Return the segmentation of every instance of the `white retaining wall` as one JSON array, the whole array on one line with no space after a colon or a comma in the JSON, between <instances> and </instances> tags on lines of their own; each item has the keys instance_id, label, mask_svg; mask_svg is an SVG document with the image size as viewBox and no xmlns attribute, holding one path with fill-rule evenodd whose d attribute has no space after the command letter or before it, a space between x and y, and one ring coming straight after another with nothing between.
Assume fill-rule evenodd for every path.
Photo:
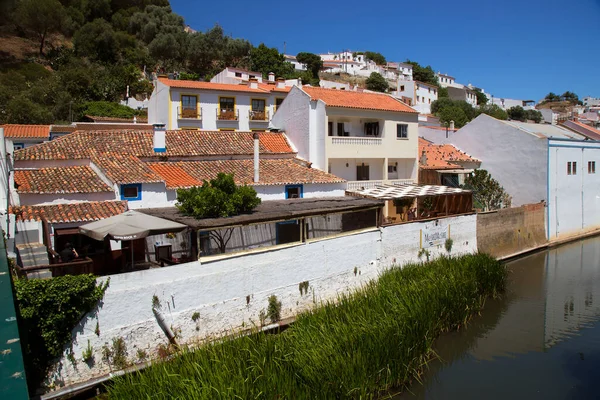
<instances>
[{"instance_id":1,"label":"white retaining wall","mask_svg":"<svg viewBox=\"0 0 600 400\"><path fill-rule=\"evenodd\" d=\"M291 317L326 300L335 300L339 294L351 292L374 278L391 265L417 261L420 247L426 248L433 257L446 253L444 244L448 231L453 241L452 254L476 252L476 214L436 220L384 227L349 235L288 246L254 254L246 254L207 263L196 262L175 266L113 275L100 308L88 314L73 332L75 364L64 356L51 380L57 387L83 382L111 371L111 366L102 360L102 345L111 345L113 338L122 337L126 342L129 362L137 363L137 350L142 349L151 357L155 357L158 346L169 343L152 313L152 299L155 294L160 300L162 313L170 326L177 332L180 344L192 344L231 333L259 324L259 314L268 307L268 296L275 295L282 304L282 318ZM93 347L94 363L89 365L82 360L82 353L89 343ZM305 281L309 283L308 293L300 295L299 284ZM194 323L191 317L197 311L201 317ZM97 321L101 335L95 334Z\"/></svg>"}]
</instances>

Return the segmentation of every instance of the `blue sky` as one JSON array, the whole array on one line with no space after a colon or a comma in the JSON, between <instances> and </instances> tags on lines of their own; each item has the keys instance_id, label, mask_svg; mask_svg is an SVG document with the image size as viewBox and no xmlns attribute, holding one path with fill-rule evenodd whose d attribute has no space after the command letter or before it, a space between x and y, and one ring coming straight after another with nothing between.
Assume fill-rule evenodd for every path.
<instances>
[{"instance_id":1,"label":"blue sky","mask_svg":"<svg viewBox=\"0 0 600 400\"><path fill-rule=\"evenodd\" d=\"M286 41L286 53L293 54L303 51L316 53L346 49L379 51L390 61L414 60L455 77L459 83L471 83L498 97L539 100L551 91L560 94L567 90L575 91L581 98L590 95L600 98L600 0L543 1L537 0L506 0L502 2L487 0L444 1L440 0L396 2L369 2L353 0L292 2L267 0L253 2L234 0L223 2L211 2L183 0L170 0L173 10L184 17L187 24L197 30L205 31L218 22L230 36L244 38L257 45L262 42L283 52Z\"/></svg>"}]
</instances>

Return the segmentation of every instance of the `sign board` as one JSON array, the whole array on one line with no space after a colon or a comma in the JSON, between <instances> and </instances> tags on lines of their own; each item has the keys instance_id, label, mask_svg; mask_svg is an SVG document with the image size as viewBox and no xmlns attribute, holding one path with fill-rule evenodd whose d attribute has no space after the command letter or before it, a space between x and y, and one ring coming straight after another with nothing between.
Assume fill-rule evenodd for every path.
<instances>
[{"instance_id":1,"label":"sign board","mask_svg":"<svg viewBox=\"0 0 600 400\"><path fill-rule=\"evenodd\" d=\"M433 247L439 245L444 245L446 241L450 236L450 226L448 225L447 227L437 226L433 226L426 229L422 229L420 232L420 248L426 248Z\"/></svg>"}]
</instances>

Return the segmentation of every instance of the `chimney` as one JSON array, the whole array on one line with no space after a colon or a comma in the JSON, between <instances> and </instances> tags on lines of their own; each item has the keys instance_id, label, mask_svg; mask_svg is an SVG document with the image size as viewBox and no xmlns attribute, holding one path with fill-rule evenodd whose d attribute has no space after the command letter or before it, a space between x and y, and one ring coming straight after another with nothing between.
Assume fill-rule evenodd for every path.
<instances>
[{"instance_id":1,"label":"chimney","mask_svg":"<svg viewBox=\"0 0 600 400\"><path fill-rule=\"evenodd\" d=\"M249 88L254 89L258 89L258 79L254 77L250 77L252 78L249 78L249 82L248 84Z\"/></svg>"},{"instance_id":2,"label":"chimney","mask_svg":"<svg viewBox=\"0 0 600 400\"><path fill-rule=\"evenodd\" d=\"M427 159L426 152L427 151L423 150L419 161L420 165L426 165L427 163Z\"/></svg>"},{"instance_id":3,"label":"chimney","mask_svg":"<svg viewBox=\"0 0 600 400\"><path fill-rule=\"evenodd\" d=\"M268 78L269 82L274 82L275 80L275 74L273 72L269 72L268 74Z\"/></svg>"},{"instance_id":4,"label":"chimney","mask_svg":"<svg viewBox=\"0 0 600 400\"><path fill-rule=\"evenodd\" d=\"M282 78L278 78L276 84L276 88L279 89L284 89L286 87L285 80Z\"/></svg>"},{"instance_id":5,"label":"chimney","mask_svg":"<svg viewBox=\"0 0 600 400\"><path fill-rule=\"evenodd\" d=\"M166 133L165 124L153 124L153 146L154 152L158 153L162 153L166 152Z\"/></svg>"},{"instance_id":6,"label":"chimney","mask_svg":"<svg viewBox=\"0 0 600 400\"><path fill-rule=\"evenodd\" d=\"M298 82L297 86L301 88L302 88L302 79L300 78L298 78L297 82L298 80Z\"/></svg>"},{"instance_id":7,"label":"chimney","mask_svg":"<svg viewBox=\"0 0 600 400\"><path fill-rule=\"evenodd\" d=\"M453 130L455 129L455 124L453 120L451 120L450 123L450 129Z\"/></svg>"},{"instance_id":8,"label":"chimney","mask_svg":"<svg viewBox=\"0 0 600 400\"><path fill-rule=\"evenodd\" d=\"M254 183L258 183L259 181L259 133L254 131L253 135L254 147Z\"/></svg>"}]
</instances>

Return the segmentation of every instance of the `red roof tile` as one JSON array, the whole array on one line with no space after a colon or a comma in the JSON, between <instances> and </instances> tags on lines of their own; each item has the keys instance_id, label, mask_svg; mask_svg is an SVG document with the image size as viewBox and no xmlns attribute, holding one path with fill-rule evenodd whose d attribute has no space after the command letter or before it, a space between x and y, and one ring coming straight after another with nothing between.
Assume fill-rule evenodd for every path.
<instances>
[{"instance_id":1,"label":"red roof tile","mask_svg":"<svg viewBox=\"0 0 600 400\"><path fill-rule=\"evenodd\" d=\"M268 94L268 91L258 88L251 88L246 84L232 84L218 83L184 80L173 80L165 78L159 78L160 82L170 87L179 88L191 89L224 91L245 92L263 94Z\"/></svg>"},{"instance_id":2,"label":"red roof tile","mask_svg":"<svg viewBox=\"0 0 600 400\"><path fill-rule=\"evenodd\" d=\"M18 186L18 193L82 193L111 192L111 188L99 178L97 174L88 166L70 166L72 167L44 168L32 170L17 170L13 173L15 182Z\"/></svg>"},{"instance_id":3,"label":"red roof tile","mask_svg":"<svg viewBox=\"0 0 600 400\"><path fill-rule=\"evenodd\" d=\"M328 89L311 87L306 86L301 89L308 94L314 100L322 100L327 106L373 110L384 111L402 112L407 113L416 113L418 112L399 100L389 95L385 94Z\"/></svg>"},{"instance_id":4,"label":"red roof tile","mask_svg":"<svg viewBox=\"0 0 600 400\"><path fill-rule=\"evenodd\" d=\"M420 165L420 168L425 169L462 169L463 167L458 164L454 164L451 162L477 162L480 161L459 150L451 144L438 145L419 137L419 154L425 153L427 161L425 165Z\"/></svg>"},{"instance_id":5,"label":"red roof tile","mask_svg":"<svg viewBox=\"0 0 600 400\"><path fill-rule=\"evenodd\" d=\"M154 183L163 182L163 180L143 162L138 158L132 155L124 155L116 153L110 153L107 154L95 156L91 159L106 175L112 182L119 184L144 183Z\"/></svg>"},{"instance_id":6,"label":"red roof tile","mask_svg":"<svg viewBox=\"0 0 600 400\"><path fill-rule=\"evenodd\" d=\"M43 220L52 223L92 222L120 214L127 211L127 201L103 201L101 202L86 202L36 206L23 206L11 207L9 212L16 215L17 220Z\"/></svg>"},{"instance_id":7,"label":"red roof tile","mask_svg":"<svg viewBox=\"0 0 600 400\"><path fill-rule=\"evenodd\" d=\"M227 155L253 155L253 132L199 131L166 131L166 153L155 153L153 149L153 133L148 131L125 131L78 131L46 143L40 144L15 151L14 156L15 161L40 160L90 159L95 155L117 154L141 157L189 157ZM283 133L260 133L260 154L290 154L294 153Z\"/></svg>"},{"instance_id":8,"label":"red roof tile","mask_svg":"<svg viewBox=\"0 0 600 400\"><path fill-rule=\"evenodd\" d=\"M12 139L42 139L49 140L50 134L50 125L25 125L11 124L8 124L0 126L4 128L4 137Z\"/></svg>"},{"instance_id":9,"label":"red roof tile","mask_svg":"<svg viewBox=\"0 0 600 400\"><path fill-rule=\"evenodd\" d=\"M233 174L237 184L244 184L253 185L254 169L253 159L238 160L190 161L150 163L150 167L166 181L167 185L170 189L200 185L204 180L215 179L219 172ZM258 185L306 184L311 183L341 183L346 181L338 177L317 169L311 168L305 163L297 159L260 159L260 177ZM181 172L185 173L185 177L180 176Z\"/></svg>"}]
</instances>

